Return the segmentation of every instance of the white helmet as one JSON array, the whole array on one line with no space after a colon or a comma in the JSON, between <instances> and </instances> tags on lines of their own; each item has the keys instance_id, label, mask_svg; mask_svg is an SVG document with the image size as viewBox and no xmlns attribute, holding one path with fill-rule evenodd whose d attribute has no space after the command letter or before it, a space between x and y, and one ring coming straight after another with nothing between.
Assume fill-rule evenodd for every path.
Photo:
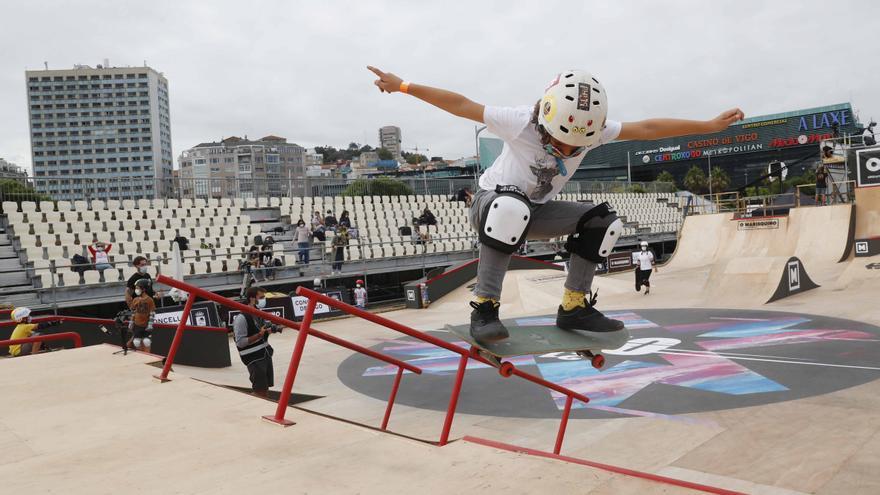
<instances>
[{"instance_id":1,"label":"white helmet","mask_svg":"<svg viewBox=\"0 0 880 495\"><path fill-rule=\"evenodd\" d=\"M322 283L322 282L321 278L315 278L313 281L313 285L316 287L320 287Z\"/></svg>"},{"instance_id":2,"label":"white helmet","mask_svg":"<svg viewBox=\"0 0 880 495\"><path fill-rule=\"evenodd\" d=\"M641 241L640 243L640 247L647 249L648 247L648 242L646 241Z\"/></svg>"},{"instance_id":3,"label":"white helmet","mask_svg":"<svg viewBox=\"0 0 880 495\"><path fill-rule=\"evenodd\" d=\"M26 307L19 307L14 309L11 315L12 319L17 322L20 322L27 318L31 315L31 309Z\"/></svg>"},{"instance_id":4,"label":"white helmet","mask_svg":"<svg viewBox=\"0 0 880 495\"><path fill-rule=\"evenodd\" d=\"M571 146L582 147L590 147L597 144L605 124L607 113L607 101L604 88L589 72L577 70L568 70L557 75L547 88L541 100L538 114L539 124L543 126L547 133L555 139Z\"/></svg>"}]
</instances>

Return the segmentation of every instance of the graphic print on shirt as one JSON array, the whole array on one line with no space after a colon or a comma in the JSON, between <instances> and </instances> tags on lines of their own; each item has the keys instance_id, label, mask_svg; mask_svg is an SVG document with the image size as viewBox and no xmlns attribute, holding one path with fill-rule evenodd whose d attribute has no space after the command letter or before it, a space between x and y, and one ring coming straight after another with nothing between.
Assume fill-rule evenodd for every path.
<instances>
[{"instance_id":1,"label":"graphic print on shirt","mask_svg":"<svg viewBox=\"0 0 880 495\"><path fill-rule=\"evenodd\" d=\"M542 199L553 190L552 180L559 174L559 170L555 163L555 160L551 157L535 157L535 165L530 165L530 169L536 178L536 185L529 197L532 201L537 201Z\"/></svg>"}]
</instances>

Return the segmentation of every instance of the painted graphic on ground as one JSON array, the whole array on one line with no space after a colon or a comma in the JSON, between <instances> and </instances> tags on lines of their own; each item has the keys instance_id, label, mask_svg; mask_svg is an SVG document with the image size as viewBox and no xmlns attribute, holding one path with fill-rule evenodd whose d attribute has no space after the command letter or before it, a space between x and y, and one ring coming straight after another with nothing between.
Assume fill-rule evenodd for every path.
<instances>
[{"instance_id":1,"label":"painted graphic on ground","mask_svg":"<svg viewBox=\"0 0 880 495\"><path fill-rule=\"evenodd\" d=\"M585 405L575 400L573 418L673 415L765 404L823 394L869 382L880 377L880 327L849 320L819 316L762 311L702 309L655 309L605 312L608 316L625 321L632 338L622 348L605 351L606 365L600 372L573 353L562 352L510 358L517 367L588 396L592 401ZM472 360L468 365L458 411L469 414L517 417L558 417L566 398L518 378L501 378L497 370ZM459 355L406 337L373 348L423 368L422 376L405 375L396 402L426 409L446 410ZM342 383L362 393L385 401L398 368L386 366L358 353L341 363L338 373ZM518 325L553 325L555 316L515 319ZM465 347L448 332L431 332Z\"/></svg>"}]
</instances>

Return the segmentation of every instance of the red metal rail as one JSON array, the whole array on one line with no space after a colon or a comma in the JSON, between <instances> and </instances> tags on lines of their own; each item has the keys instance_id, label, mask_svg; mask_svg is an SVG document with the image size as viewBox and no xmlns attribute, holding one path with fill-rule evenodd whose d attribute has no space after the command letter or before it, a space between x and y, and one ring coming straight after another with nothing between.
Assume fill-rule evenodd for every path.
<instances>
[{"instance_id":1,"label":"red metal rail","mask_svg":"<svg viewBox=\"0 0 880 495\"><path fill-rule=\"evenodd\" d=\"M447 443L461 388L468 359L474 359L485 364L491 364L486 360L478 355L476 348L472 347L468 350L423 332L411 328L375 314L367 312L312 290L299 286L296 294L309 298L310 303L309 307L312 311L316 302L320 302L339 310L437 346L461 356L439 442L441 446ZM561 386L525 372L519 370L511 362L503 362L499 372L504 377L516 376L550 389L566 396L567 398L560 425L554 450L555 455L560 452L572 404L572 398L587 403L590 399L583 395ZM292 359L292 365L294 359L298 360L300 356L294 355ZM306 317L311 317L307 309ZM307 326L304 317L303 326ZM290 393L287 389L281 393Z\"/></svg>"},{"instance_id":2,"label":"red metal rail","mask_svg":"<svg viewBox=\"0 0 880 495\"><path fill-rule=\"evenodd\" d=\"M19 345L27 343L63 340L72 340L75 348L82 347L82 340L79 334L72 332L60 332L62 333L34 336L20 339L0 340L0 347L4 347L14 345Z\"/></svg>"},{"instance_id":3,"label":"red metal rail","mask_svg":"<svg viewBox=\"0 0 880 495\"><path fill-rule=\"evenodd\" d=\"M254 308L160 274L155 281L190 293L188 303L196 298L200 297L283 326L299 331L294 352L279 399L275 414L271 416L264 416L264 419L287 426L294 423L284 418L301 356L304 348L306 337L310 335L326 341L390 364L397 366L399 376L405 370L418 374L422 373L421 368L406 362L380 353L310 327L310 322L316 303L310 300L311 312L307 313L309 321L305 320L300 324ZM171 366L178 341L178 336L183 332L177 331L168 355L161 379L166 380ZM401 380L397 379L394 383L381 429L386 429L392 406ZM189 314L189 308L185 307L180 322L187 321Z\"/></svg>"}]
</instances>

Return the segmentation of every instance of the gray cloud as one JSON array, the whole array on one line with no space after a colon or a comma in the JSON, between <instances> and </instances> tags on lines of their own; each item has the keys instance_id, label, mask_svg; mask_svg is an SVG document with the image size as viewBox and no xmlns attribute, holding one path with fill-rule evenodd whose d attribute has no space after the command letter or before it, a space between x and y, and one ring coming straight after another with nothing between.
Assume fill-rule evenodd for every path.
<instances>
[{"instance_id":1,"label":"gray cloud","mask_svg":"<svg viewBox=\"0 0 880 495\"><path fill-rule=\"evenodd\" d=\"M77 63L97 64L106 56L114 66L148 64L169 77L174 154L200 142L231 135L282 135L302 145L346 145L350 140L376 145L378 127L394 123L403 129L404 148L429 148L432 155L457 157L473 153L473 123L448 116L408 96L379 94L364 67L369 63L413 81L452 89L486 104L529 104L538 98L543 87L558 70L575 67L593 71L608 89L611 118L629 120L658 116L708 119L727 107L738 106L751 116L852 100L863 120L880 115L878 48L869 30L880 12L877 2L838 1L764 2L759 1L475 2L415 2L391 1L349 2L223 1L186 2L82 1L72 2L9 2L4 5L4 29L0 34L0 46L9 47L0 61L0 156L22 165L30 165L24 69L39 69L46 60L51 68L68 68Z\"/></svg>"}]
</instances>

